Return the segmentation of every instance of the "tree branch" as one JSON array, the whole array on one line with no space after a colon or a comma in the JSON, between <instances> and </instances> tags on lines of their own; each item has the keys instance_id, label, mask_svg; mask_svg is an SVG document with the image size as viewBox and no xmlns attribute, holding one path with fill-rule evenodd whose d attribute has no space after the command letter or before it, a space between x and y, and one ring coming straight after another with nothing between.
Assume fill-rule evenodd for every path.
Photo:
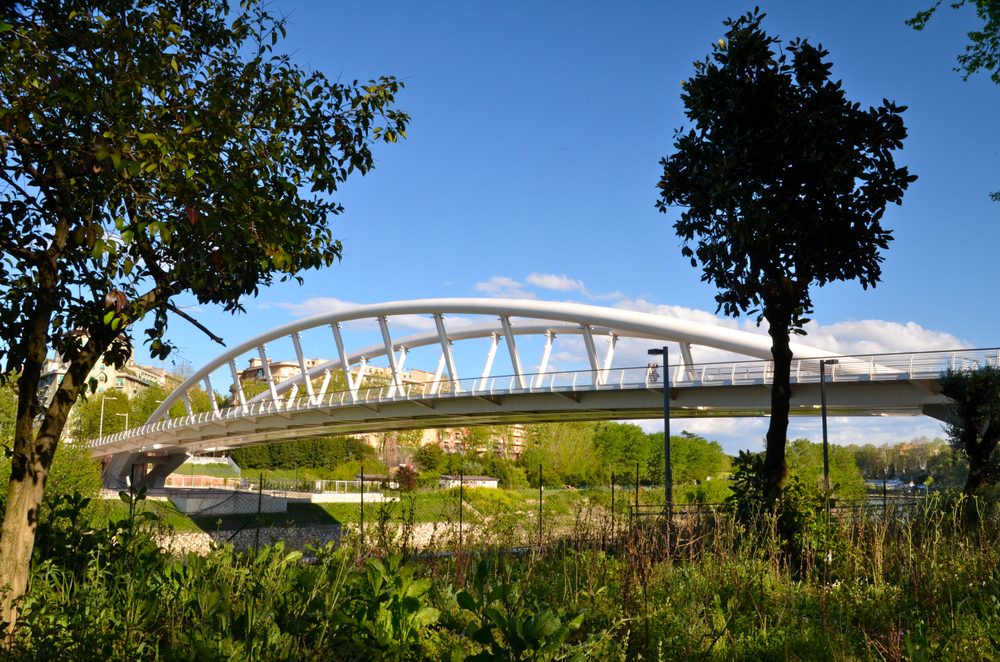
<instances>
[{"instance_id":1,"label":"tree branch","mask_svg":"<svg viewBox=\"0 0 1000 662\"><path fill-rule=\"evenodd\" d=\"M37 251L33 251L25 248L5 239L0 240L0 246L4 252L26 261L30 264L35 265L39 264L44 258L44 254Z\"/></svg>"},{"instance_id":2,"label":"tree branch","mask_svg":"<svg viewBox=\"0 0 1000 662\"><path fill-rule=\"evenodd\" d=\"M22 197L25 202L33 207L38 211L44 213L44 209L38 204L34 196L30 194L17 182L15 178L11 177L5 168L0 168L0 179L16 190Z\"/></svg>"},{"instance_id":3,"label":"tree branch","mask_svg":"<svg viewBox=\"0 0 1000 662\"><path fill-rule=\"evenodd\" d=\"M172 303L167 302L166 305L167 309L183 318L207 335L212 340L224 347L226 346L224 340L216 335L206 327L191 316L180 309Z\"/></svg>"}]
</instances>

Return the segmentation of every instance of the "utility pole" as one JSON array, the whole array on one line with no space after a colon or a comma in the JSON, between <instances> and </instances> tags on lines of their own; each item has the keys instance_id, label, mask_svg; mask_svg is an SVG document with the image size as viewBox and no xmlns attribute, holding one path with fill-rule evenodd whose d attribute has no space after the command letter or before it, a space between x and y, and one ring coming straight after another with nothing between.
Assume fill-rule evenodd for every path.
<instances>
[{"instance_id":1,"label":"utility pole","mask_svg":"<svg viewBox=\"0 0 1000 662\"><path fill-rule=\"evenodd\" d=\"M671 448L670 439L670 406L669 383L669 363L668 346L663 346L662 348L648 349L648 355L663 356L662 376L663 380L663 410L664 432L664 477L665 511L668 521L672 521L672 469L670 452Z\"/></svg>"}]
</instances>

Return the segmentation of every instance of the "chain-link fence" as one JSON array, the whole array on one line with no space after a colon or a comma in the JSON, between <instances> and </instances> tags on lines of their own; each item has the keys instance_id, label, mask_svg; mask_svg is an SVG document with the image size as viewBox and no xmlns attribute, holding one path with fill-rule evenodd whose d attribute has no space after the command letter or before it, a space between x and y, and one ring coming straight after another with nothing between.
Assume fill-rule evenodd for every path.
<instances>
[{"instance_id":1,"label":"chain-link fence","mask_svg":"<svg viewBox=\"0 0 1000 662\"><path fill-rule=\"evenodd\" d=\"M699 491L674 489L675 502L668 506L664 486L641 484L634 474L616 475L607 485L581 488L564 487L502 488L480 476L443 476L440 487L406 490L386 477L365 475L364 481L268 480L244 476L237 489L169 489L166 494L178 508L204 524L238 532L278 526L293 532L298 542L323 541L352 536L364 547L383 550L396 549L431 552L489 548L531 548L565 544L611 547L642 530L653 530L669 521L677 532L686 528L692 531L727 512L724 504L698 501ZM920 502L921 496L872 493L866 502L835 502L833 511L874 510L900 515ZM268 542L281 534L271 533Z\"/></svg>"}]
</instances>

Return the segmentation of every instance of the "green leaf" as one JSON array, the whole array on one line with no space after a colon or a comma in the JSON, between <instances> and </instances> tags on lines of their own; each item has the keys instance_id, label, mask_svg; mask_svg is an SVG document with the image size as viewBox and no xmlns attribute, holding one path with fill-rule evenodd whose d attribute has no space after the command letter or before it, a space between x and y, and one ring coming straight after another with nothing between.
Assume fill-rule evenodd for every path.
<instances>
[{"instance_id":1,"label":"green leaf","mask_svg":"<svg viewBox=\"0 0 1000 662\"><path fill-rule=\"evenodd\" d=\"M464 609L476 613L479 609L479 605L473 596L466 591L462 590L457 594L456 599L458 605Z\"/></svg>"},{"instance_id":2,"label":"green leaf","mask_svg":"<svg viewBox=\"0 0 1000 662\"><path fill-rule=\"evenodd\" d=\"M423 607L414 617L414 622L421 627L429 625L436 622L440 616L440 612L438 609L431 607Z\"/></svg>"},{"instance_id":3,"label":"green leaf","mask_svg":"<svg viewBox=\"0 0 1000 662\"><path fill-rule=\"evenodd\" d=\"M410 584L405 593L406 596L411 597L419 597L428 591L432 585L432 581L427 578L422 578L424 579L417 580Z\"/></svg>"}]
</instances>

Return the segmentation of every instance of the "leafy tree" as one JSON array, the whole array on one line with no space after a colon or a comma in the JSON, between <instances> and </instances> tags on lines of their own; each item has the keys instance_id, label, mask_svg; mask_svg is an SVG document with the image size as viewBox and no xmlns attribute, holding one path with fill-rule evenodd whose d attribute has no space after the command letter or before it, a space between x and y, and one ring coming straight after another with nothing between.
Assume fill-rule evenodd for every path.
<instances>
[{"instance_id":1,"label":"leafy tree","mask_svg":"<svg viewBox=\"0 0 1000 662\"><path fill-rule=\"evenodd\" d=\"M969 42L965 48L965 52L957 56L958 64L955 70L961 72L964 80L968 80L970 76L981 71L989 73L994 83L1000 84L1000 4L993 0L958 0L949 4L954 10L967 6L974 6L978 18L983 22L981 27L968 33ZM943 2L939 0L933 6L926 10L918 12L914 17L906 21L907 25L918 31L924 30L932 17Z\"/></svg>"},{"instance_id":2,"label":"leafy tree","mask_svg":"<svg viewBox=\"0 0 1000 662\"><path fill-rule=\"evenodd\" d=\"M352 173L364 173L373 166L372 140L394 141L403 134L409 117L392 107L401 84L389 77L365 84L339 82L300 67L276 49L285 32L284 20L272 17L258 0L246 0L234 11L225 0L40 0L0 5L0 297L0 358L5 376L20 370L19 397L8 501L0 545L0 584L10 585L1 605L8 623L15 621L14 601L24 593L42 493L69 411L87 386L87 375L99 359L120 367L131 352L130 325L143 318L151 355L164 358L172 348L165 335L169 320L181 316L216 337L176 306L177 297L186 293L200 304L219 304L227 311L241 310L241 299L278 280L299 279L303 270L331 265L342 254L327 222L342 209L333 196ZM50 404L42 404L37 396L42 364L52 348L70 365Z\"/></svg>"},{"instance_id":3,"label":"leafy tree","mask_svg":"<svg viewBox=\"0 0 1000 662\"><path fill-rule=\"evenodd\" d=\"M988 72L994 83L1000 84L1000 3L995 0L958 0L949 4L954 10L967 6L974 6L977 16L982 22L982 26L968 33L969 40L964 53L957 56L958 64L955 70L962 73L963 80L967 80L972 75L981 71ZM942 3L938 0L932 7L918 13L905 23L918 31L924 30L932 17ZM1000 190L989 194L994 201L1000 202Z\"/></svg>"},{"instance_id":4,"label":"leafy tree","mask_svg":"<svg viewBox=\"0 0 1000 662\"><path fill-rule=\"evenodd\" d=\"M495 453L502 457L508 457L514 447L517 429L517 425L507 424L499 424L491 426L491 444Z\"/></svg>"},{"instance_id":5,"label":"leafy tree","mask_svg":"<svg viewBox=\"0 0 1000 662\"><path fill-rule=\"evenodd\" d=\"M599 460L599 479L602 483L609 484L611 473L622 475L631 475L638 463L643 469L644 478L649 479L646 469L649 465L650 439L638 425L610 422L608 423L599 423L594 427L593 444ZM653 476L657 475L656 467L650 467ZM662 477L662 461L658 472Z\"/></svg>"},{"instance_id":6,"label":"leafy tree","mask_svg":"<svg viewBox=\"0 0 1000 662\"><path fill-rule=\"evenodd\" d=\"M125 427L125 414L129 413L129 424L134 425L142 422L133 418L130 398L122 391L108 391L100 394L93 394L78 404L74 413L73 421L70 427L70 433L75 440L84 442L98 438L101 432L106 435L123 431ZM102 408L103 410L103 425L102 422Z\"/></svg>"},{"instance_id":7,"label":"leafy tree","mask_svg":"<svg viewBox=\"0 0 1000 662\"><path fill-rule=\"evenodd\" d=\"M1000 475L1000 455L996 451L1000 436L1000 366L983 366L972 370L948 370L939 378L941 393L951 399L952 403L946 428L950 444L957 451L962 453L968 458L969 470L963 491L970 496L995 483Z\"/></svg>"},{"instance_id":8,"label":"leafy tree","mask_svg":"<svg viewBox=\"0 0 1000 662\"><path fill-rule=\"evenodd\" d=\"M586 422L570 422L527 426L526 443L518 464L524 468L528 479L533 486L537 485L537 472L539 463L543 468L543 480L547 486L562 484L580 486L599 482L602 474L600 458L594 444L594 424Z\"/></svg>"},{"instance_id":9,"label":"leafy tree","mask_svg":"<svg viewBox=\"0 0 1000 662\"><path fill-rule=\"evenodd\" d=\"M934 451L929 457L926 469L927 478L932 479L934 487L945 489L961 489L967 480L969 469L967 457L941 440L934 440L941 443L941 446L935 445Z\"/></svg>"},{"instance_id":10,"label":"leafy tree","mask_svg":"<svg viewBox=\"0 0 1000 662\"><path fill-rule=\"evenodd\" d=\"M854 455L856 463L865 478L874 479L888 478L891 462L892 449L887 445L877 446L871 444L866 444L860 447L854 446L848 447Z\"/></svg>"},{"instance_id":11,"label":"leafy tree","mask_svg":"<svg viewBox=\"0 0 1000 662\"><path fill-rule=\"evenodd\" d=\"M461 435L463 448L474 453L487 452L491 452L495 450L496 440L496 431L499 426L485 425L478 425L476 426L468 426L461 429Z\"/></svg>"},{"instance_id":12,"label":"leafy tree","mask_svg":"<svg viewBox=\"0 0 1000 662\"><path fill-rule=\"evenodd\" d=\"M830 484L834 487L833 496L840 499L857 500L864 499L867 491L864 478L850 449L842 446L830 445L828 449ZM798 439L791 442L788 448L789 472L800 479L803 486L809 493L819 496L823 494L823 463L822 444L812 442L807 439Z\"/></svg>"},{"instance_id":13,"label":"leafy tree","mask_svg":"<svg viewBox=\"0 0 1000 662\"><path fill-rule=\"evenodd\" d=\"M740 451L738 456L733 462L732 493L726 500L738 520L749 526L767 529L773 523L782 540L783 551L794 561L798 561L802 545L810 524L815 520L822 503L818 490L807 490L797 475L791 475L786 488L781 491L775 501L769 505L767 494L769 487L765 465L766 461L762 454Z\"/></svg>"},{"instance_id":14,"label":"leafy tree","mask_svg":"<svg viewBox=\"0 0 1000 662\"><path fill-rule=\"evenodd\" d=\"M510 460L494 453L489 453L479 458L483 474L497 478L499 487L513 489L524 488L529 486L525 470Z\"/></svg>"},{"instance_id":15,"label":"leafy tree","mask_svg":"<svg viewBox=\"0 0 1000 662\"><path fill-rule=\"evenodd\" d=\"M672 472L675 483L699 483L711 477L719 477L726 473L730 470L730 460L718 443L685 431L681 436L672 436L671 441L671 452ZM658 471L662 475L662 461ZM662 444L662 434L659 434L660 444Z\"/></svg>"},{"instance_id":16,"label":"leafy tree","mask_svg":"<svg viewBox=\"0 0 1000 662\"><path fill-rule=\"evenodd\" d=\"M232 458L241 468L254 469L270 469L335 468L347 462L375 457L375 451L362 441L351 437L324 437L313 439L307 439L253 446L235 449L231 453Z\"/></svg>"},{"instance_id":17,"label":"leafy tree","mask_svg":"<svg viewBox=\"0 0 1000 662\"><path fill-rule=\"evenodd\" d=\"M48 477L47 488L39 512L39 519L43 522L51 517L53 509L62 498L75 495L90 499L97 497L103 485L101 469L99 462L91 458L87 447L77 444L68 444L55 458ZM8 479L11 469L11 460L0 455L0 479ZM4 501L2 493L0 495L0 505Z\"/></svg>"},{"instance_id":18,"label":"leafy tree","mask_svg":"<svg viewBox=\"0 0 1000 662\"><path fill-rule=\"evenodd\" d=\"M401 491L412 491L417 487L418 477L417 471L409 464L398 466L395 471L395 479Z\"/></svg>"},{"instance_id":19,"label":"leafy tree","mask_svg":"<svg viewBox=\"0 0 1000 662\"><path fill-rule=\"evenodd\" d=\"M451 475L457 475L461 473L467 475L482 475L485 471L479 457L475 452L449 452L444 455L442 462L437 469L440 474Z\"/></svg>"},{"instance_id":20,"label":"leafy tree","mask_svg":"<svg viewBox=\"0 0 1000 662\"><path fill-rule=\"evenodd\" d=\"M785 449L790 397L791 333L800 333L813 307L809 288L834 281L858 280L863 287L875 286L881 277L882 250L887 249L892 233L881 225L887 203L899 203L913 176L895 165L893 154L907 134L900 113L906 109L890 102L865 110L847 99L839 81L831 80L826 50L799 39L784 46L760 27L764 15L756 11L725 22L729 30L706 60L694 63L695 75L683 83L682 99L693 128L675 133L674 154L660 161L663 169L657 206L663 213L676 205L684 208L673 227L684 242L682 253L703 270L702 280L718 286L717 305L726 315L756 314L758 323L767 319L774 363L770 418L764 466L769 501L777 497L786 475Z\"/></svg>"},{"instance_id":21,"label":"leafy tree","mask_svg":"<svg viewBox=\"0 0 1000 662\"><path fill-rule=\"evenodd\" d=\"M428 444L419 448L414 455L414 460L422 471L435 472L443 462L445 453L438 444Z\"/></svg>"},{"instance_id":22,"label":"leafy tree","mask_svg":"<svg viewBox=\"0 0 1000 662\"><path fill-rule=\"evenodd\" d=\"M70 425L70 429L73 439L86 441L98 438L102 428L105 435L123 431L125 427L125 413L128 413L128 425L133 427L143 424L169 394L168 390L159 386L152 386L131 397L122 390L110 389L102 393L89 395L85 394L74 410ZM211 401L207 393L200 387L195 387L187 394L194 414L211 410ZM169 411L170 417L182 417L188 415L184 402L178 402ZM103 403L103 428L101 424L102 401Z\"/></svg>"},{"instance_id":23,"label":"leafy tree","mask_svg":"<svg viewBox=\"0 0 1000 662\"><path fill-rule=\"evenodd\" d=\"M253 379L246 379L241 381L241 386L245 399L249 401L256 396L268 390L267 382L263 380Z\"/></svg>"}]
</instances>

